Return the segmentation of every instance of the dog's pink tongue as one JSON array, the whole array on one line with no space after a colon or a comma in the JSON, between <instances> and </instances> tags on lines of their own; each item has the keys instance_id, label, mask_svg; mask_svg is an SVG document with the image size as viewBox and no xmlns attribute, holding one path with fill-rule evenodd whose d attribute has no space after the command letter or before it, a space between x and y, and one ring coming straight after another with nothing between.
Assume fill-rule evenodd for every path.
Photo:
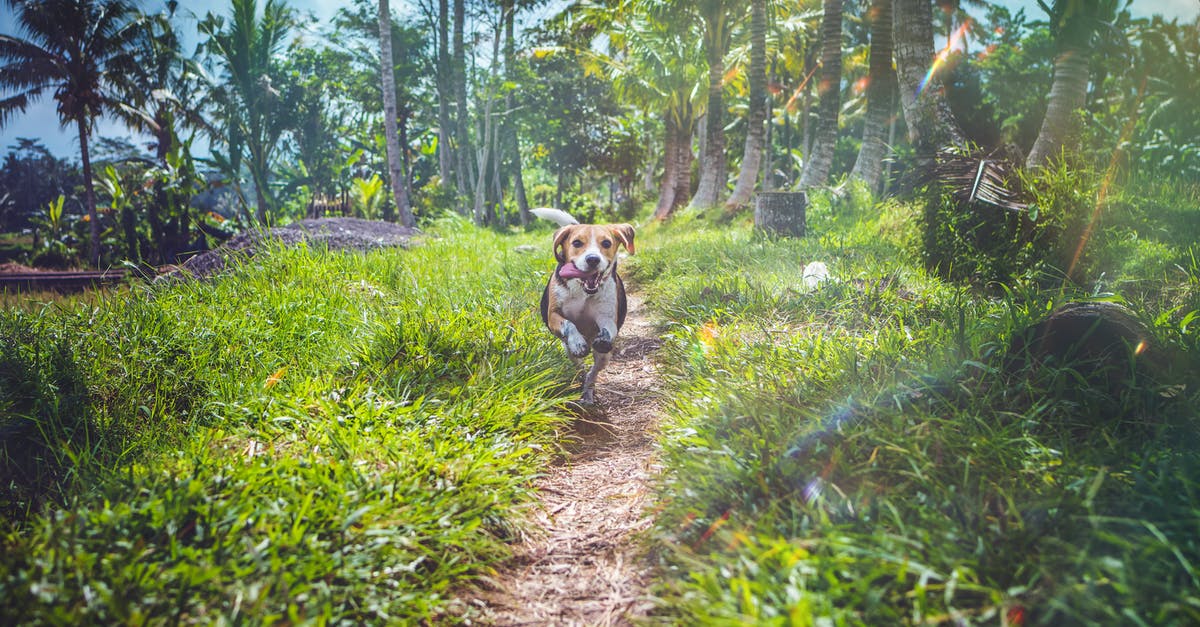
<instances>
[{"instance_id":1,"label":"dog's pink tongue","mask_svg":"<svg viewBox=\"0 0 1200 627\"><path fill-rule=\"evenodd\" d=\"M591 275L588 273L581 271L573 264L568 263L562 266L559 270L559 274L563 279L581 278Z\"/></svg>"}]
</instances>

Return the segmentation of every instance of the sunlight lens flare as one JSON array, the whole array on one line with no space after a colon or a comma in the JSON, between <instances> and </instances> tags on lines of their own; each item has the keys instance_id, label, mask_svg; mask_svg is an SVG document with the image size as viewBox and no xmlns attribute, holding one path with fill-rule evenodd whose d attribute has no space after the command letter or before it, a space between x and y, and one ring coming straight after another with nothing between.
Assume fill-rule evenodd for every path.
<instances>
[{"instance_id":1,"label":"sunlight lens flare","mask_svg":"<svg viewBox=\"0 0 1200 627\"><path fill-rule=\"evenodd\" d=\"M931 64L927 73L918 84L918 88L916 94L918 97L924 92L934 75L946 66L951 52L960 47L966 35L966 33L972 24L972 20L967 19L955 30L947 41L946 47L937 54Z\"/></svg>"},{"instance_id":2,"label":"sunlight lens flare","mask_svg":"<svg viewBox=\"0 0 1200 627\"><path fill-rule=\"evenodd\" d=\"M1101 211L1106 203L1110 188L1118 172L1123 153L1122 149L1132 136L1134 128L1140 117L1141 107L1145 97L1147 79L1143 76L1140 83L1132 111L1123 128L1117 142L1117 148L1113 153L1097 193L1095 204L1088 222L1083 231L1064 278L1064 282L1069 281L1079 262L1099 218Z\"/></svg>"}]
</instances>

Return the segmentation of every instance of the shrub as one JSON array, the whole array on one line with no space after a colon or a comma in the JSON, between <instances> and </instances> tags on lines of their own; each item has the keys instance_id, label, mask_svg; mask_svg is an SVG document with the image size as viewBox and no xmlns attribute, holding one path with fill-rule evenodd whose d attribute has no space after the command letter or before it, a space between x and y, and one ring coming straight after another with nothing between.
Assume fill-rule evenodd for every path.
<instances>
[{"instance_id":1,"label":"shrub","mask_svg":"<svg viewBox=\"0 0 1200 627\"><path fill-rule=\"evenodd\" d=\"M981 286L996 282L1006 282L1039 265L1049 242L1055 239L1055 224L1048 219L1031 219L1032 216L978 202L963 206L948 190L936 189L929 192L922 217L922 259L927 269L940 276L954 280L966 280Z\"/></svg>"}]
</instances>

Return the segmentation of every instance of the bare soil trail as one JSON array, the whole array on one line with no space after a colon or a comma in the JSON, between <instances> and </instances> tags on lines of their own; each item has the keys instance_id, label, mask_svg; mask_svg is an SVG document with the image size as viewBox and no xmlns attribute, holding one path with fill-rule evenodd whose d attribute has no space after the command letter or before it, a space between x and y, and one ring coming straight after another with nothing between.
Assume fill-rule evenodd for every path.
<instances>
[{"instance_id":1,"label":"bare soil trail","mask_svg":"<svg viewBox=\"0 0 1200 627\"><path fill-rule=\"evenodd\" d=\"M485 622L503 626L532 625L627 625L654 607L646 590L650 569L643 549L634 537L651 525L649 480L655 468L653 443L661 408L661 385L652 357L662 343L647 318L644 303L638 294L629 294L629 314L617 340L612 360L596 384L597 406L580 415L576 422L578 441L570 447L569 456L550 469L538 484L542 500L534 515L534 527L515 548L513 558L499 567L477 599L484 604Z\"/></svg>"}]
</instances>

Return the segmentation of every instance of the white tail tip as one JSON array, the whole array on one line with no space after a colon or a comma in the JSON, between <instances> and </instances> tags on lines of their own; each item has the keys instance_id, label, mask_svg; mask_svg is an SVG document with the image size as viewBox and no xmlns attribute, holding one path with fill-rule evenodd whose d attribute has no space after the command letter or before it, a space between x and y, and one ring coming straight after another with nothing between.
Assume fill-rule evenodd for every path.
<instances>
[{"instance_id":1,"label":"white tail tip","mask_svg":"<svg viewBox=\"0 0 1200 627\"><path fill-rule=\"evenodd\" d=\"M569 214L561 210L553 208L535 208L530 210L530 213L540 218L554 222L561 226L565 226L579 224L578 220Z\"/></svg>"}]
</instances>

